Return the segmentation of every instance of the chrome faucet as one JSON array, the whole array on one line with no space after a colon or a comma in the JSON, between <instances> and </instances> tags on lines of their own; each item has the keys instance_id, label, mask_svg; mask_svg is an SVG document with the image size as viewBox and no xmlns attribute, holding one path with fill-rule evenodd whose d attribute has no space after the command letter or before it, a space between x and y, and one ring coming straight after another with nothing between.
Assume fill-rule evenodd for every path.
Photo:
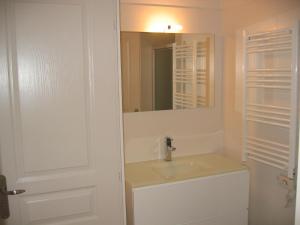
<instances>
[{"instance_id":1,"label":"chrome faucet","mask_svg":"<svg viewBox=\"0 0 300 225\"><path fill-rule=\"evenodd\" d=\"M169 137L167 137L165 138L166 144L165 157L165 161L171 161L172 159L172 151L175 151L176 149L176 148L172 146L172 143L173 139Z\"/></svg>"}]
</instances>

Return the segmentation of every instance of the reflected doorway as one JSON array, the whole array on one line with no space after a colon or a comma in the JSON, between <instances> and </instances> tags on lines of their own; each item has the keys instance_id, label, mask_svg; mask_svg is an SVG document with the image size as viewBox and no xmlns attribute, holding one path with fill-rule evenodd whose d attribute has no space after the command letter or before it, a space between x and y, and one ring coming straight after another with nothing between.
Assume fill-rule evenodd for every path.
<instances>
[{"instance_id":1,"label":"reflected doorway","mask_svg":"<svg viewBox=\"0 0 300 225\"><path fill-rule=\"evenodd\" d=\"M153 53L154 61L153 59L154 74L153 81L154 79L153 86L154 84L153 91L153 95L154 93L153 100L154 100L153 104L156 110L169 110L173 108L172 99L173 88L172 75L173 66L172 59L172 46L166 46L168 47L154 48Z\"/></svg>"}]
</instances>

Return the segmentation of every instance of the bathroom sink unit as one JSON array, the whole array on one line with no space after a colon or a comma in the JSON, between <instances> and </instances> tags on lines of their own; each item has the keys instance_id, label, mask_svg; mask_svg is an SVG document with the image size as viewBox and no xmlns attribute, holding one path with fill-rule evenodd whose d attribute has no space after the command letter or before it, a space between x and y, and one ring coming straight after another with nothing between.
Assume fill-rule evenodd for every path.
<instances>
[{"instance_id":1,"label":"bathroom sink unit","mask_svg":"<svg viewBox=\"0 0 300 225\"><path fill-rule=\"evenodd\" d=\"M247 168L239 163L231 160L220 154L206 154L174 158L171 162L161 160L157 160L126 164L125 168L126 186L127 224L130 225L247 225L248 221L249 176Z\"/></svg>"},{"instance_id":2,"label":"bathroom sink unit","mask_svg":"<svg viewBox=\"0 0 300 225\"><path fill-rule=\"evenodd\" d=\"M192 161L191 162L187 161L179 161L171 162L159 161L161 162L154 163L152 166L153 171L159 175L164 179L173 179L177 177L184 177L197 172L197 170L201 170L201 169L205 170L205 167L201 167L199 164Z\"/></svg>"}]
</instances>

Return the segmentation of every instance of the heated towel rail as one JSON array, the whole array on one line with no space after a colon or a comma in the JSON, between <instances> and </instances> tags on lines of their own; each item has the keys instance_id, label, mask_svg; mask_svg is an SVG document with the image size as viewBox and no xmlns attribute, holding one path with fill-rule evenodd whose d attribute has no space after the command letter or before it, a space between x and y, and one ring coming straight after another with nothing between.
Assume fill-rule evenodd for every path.
<instances>
[{"instance_id":1,"label":"heated towel rail","mask_svg":"<svg viewBox=\"0 0 300 225\"><path fill-rule=\"evenodd\" d=\"M294 174L295 162L297 126L298 94L298 74L297 70L299 47L299 25L284 29L276 30L260 33L253 33L245 35L244 46L245 59L244 70L245 74L244 85L244 139L243 160L251 159L255 161L287 171L289 177L292 178Z\"/></svg>"},{"instance_id":2,"label":"heated towel rail","mask_svg":"<svg viewBox=\"0 0 300 225\"><path fill-rule=\"evenodd\" d=\"M201 40L185 41L182 43L174 43L173 46L173 109L186 109L210 106L213 96L209 93L211 92L210 83L211 78L210 77L210 63L212 63L210 59L211 55L211 38L206 38L205 40Z\"/></svg>"}]
</instances>

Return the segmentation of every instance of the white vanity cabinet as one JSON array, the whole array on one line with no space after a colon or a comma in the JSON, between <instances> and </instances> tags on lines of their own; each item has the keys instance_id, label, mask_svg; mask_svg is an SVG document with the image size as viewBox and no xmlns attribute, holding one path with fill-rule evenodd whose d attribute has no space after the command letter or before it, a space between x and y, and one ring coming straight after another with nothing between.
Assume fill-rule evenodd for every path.
<instances>
[{"instance_id":1,"label":"white vanity cabinet","mask_svg":"<svg viewBox=\"0 0 300 225\"><path fill-rule=\"evenodd\" d=\"M126 182L126 189L127 217L128 225L248 225L249 173L247 169L234 170L236 171L218 173L211 175L191 179L162 183L153 185L139 186L129 181Z\"/></svg>"}]
</instances>

